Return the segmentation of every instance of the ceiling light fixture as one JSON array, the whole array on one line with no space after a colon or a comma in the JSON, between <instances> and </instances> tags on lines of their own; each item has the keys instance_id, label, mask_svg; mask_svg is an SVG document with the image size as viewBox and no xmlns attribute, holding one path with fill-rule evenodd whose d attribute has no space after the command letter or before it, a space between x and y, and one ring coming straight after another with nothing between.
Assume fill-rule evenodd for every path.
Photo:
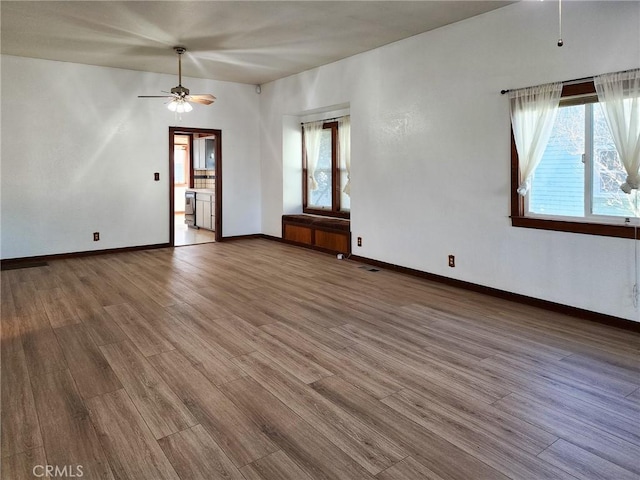
<instances>
[{"instance_id":1,"label":"ceiling light fixture","mask_svg":"<svg viewBox=\"0 0 640 480\"><path fill-rule=\"evenodd\" d=\"M175 99L168 103L167 107L170 111L180 113L189 112L193 110L193 108L190 103L181 98Z\"/></svg>"},{"instance_id":2,"label":"ceiling light fixture","mask_svg":"<svg viewBox=\"0 0 640 480\"><path fill-rule=\"evenodd\" d=\"M182 56L186 51L185 47L178 46L173 48L178 57L178 85L172 88L170 92L166 92L168 95L139 96L138 98L163 98L170 99L166 107L171 111L177 113L183 113L192 111L193 107L190 102L197 103L204 105L211 105L216 99L212 94L190 94L189 89L182 86Z\"/></svg>"}]
</instances>

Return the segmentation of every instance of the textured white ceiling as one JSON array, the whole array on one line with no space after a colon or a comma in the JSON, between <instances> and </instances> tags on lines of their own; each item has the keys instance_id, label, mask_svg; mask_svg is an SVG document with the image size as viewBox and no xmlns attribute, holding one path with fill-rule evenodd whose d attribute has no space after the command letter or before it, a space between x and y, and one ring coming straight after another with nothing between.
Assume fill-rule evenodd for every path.
<instances>
[{"instance_id":1,"label":"textured white ceiling","mask_svg":"<svg viewBox=\"0 0 640 480\"><path fill-rule=\"evenodd\" d=\"M180 44L188 49L183 62L183 75L252 84L261 84L331 62L507 5L513 1L195 1L2 1L0 5L1 25L1 52L6 54L162 73L177 73L177 62L172 47Z\"/></svg>"}]
</instances>

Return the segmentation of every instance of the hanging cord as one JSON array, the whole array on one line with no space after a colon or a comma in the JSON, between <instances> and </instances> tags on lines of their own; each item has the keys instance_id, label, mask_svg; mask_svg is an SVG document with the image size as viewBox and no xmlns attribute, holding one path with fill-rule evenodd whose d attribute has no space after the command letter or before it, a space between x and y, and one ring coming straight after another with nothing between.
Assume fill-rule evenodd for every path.
<instances>
[{"instance_id":1,"label":"hanging cord","mask_svg":"<svg viewBox=\"0 0 640 480\"><path fill-rule=\"evenodd\" d=\"M559 14L559 38L557 44L558 47L562 47L564 43L562 37L562 0L558 0Z\"/></svg>"}]
</instances>

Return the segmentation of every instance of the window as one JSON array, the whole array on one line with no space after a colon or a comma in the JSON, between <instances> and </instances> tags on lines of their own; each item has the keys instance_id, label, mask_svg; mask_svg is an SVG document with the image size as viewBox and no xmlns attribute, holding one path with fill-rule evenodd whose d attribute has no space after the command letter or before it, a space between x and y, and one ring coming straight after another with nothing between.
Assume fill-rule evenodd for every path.
<instances>
[{"instance_id":1,"label":"window","mask_svg":"<svg viewBox=\"0 0 640 480\"><path fill-rule=\"evenodd\" d=\"M185 185L189 176L189 165L186 145L174 145L174 185Z\"/></svg>"},{"instance_id":2,"label":"window","mask_svg":"<svg viewBox=\"0 0 640 480\"><path fill-rule=\"evenodd\" d=\"M346 187L349 180L348 162L344 160L344 155L340 155L339 124L338 120L328 122L312 122L303 125L303 212L308 213L349 218L350 198ZM317 157L311 158L312 153L307 153L307 147L313 151L313 146L307 145L313 142L318 142L317 151ZM310 135L317 135L310 139Z\"/></svg>"},{"instance_id":3,"label":"window","mask_svg":"<svg viewBox=\"0 0 640 480\"><path fill-rule=\"evenodd\" d=\"M633 229L626 228L625 223L639 224L640 210L640 196L635 189L629 194L624 193L620 187L627 175L616 148L592 81L563 87L561 100L549 141L532 179L529 193L524 198L512 193L512 223L519 226L627 237L633 238ZM516 147L512 145L512 192L518 187L518 164Z\"/></svg>"}]
</instances>

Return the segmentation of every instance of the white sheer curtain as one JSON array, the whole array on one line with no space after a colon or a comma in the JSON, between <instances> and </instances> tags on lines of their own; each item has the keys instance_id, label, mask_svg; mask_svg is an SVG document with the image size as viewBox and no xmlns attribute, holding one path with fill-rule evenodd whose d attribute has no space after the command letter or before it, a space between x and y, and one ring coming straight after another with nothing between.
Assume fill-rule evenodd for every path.
<instances>
[{"instance_id":1,"label":"white sheer curtain","mask_svg":"<svg viewBox=\"0 0 640 480\"><path fill-rule=\"evenodd\" d=\"M347 181L343 189L343 193L350 196L350 116L346 116L338 119L338 137L339 145L340 165L345 167L347 174Z\"/></svg>"},{"instance_id":2,"label":"white sheer curtain","mask_svg":"<svg viewBox=\"0 0 640 480\"><path fill-rule=\"evenodd\" d=\"M307 162L308 187L310 191L315 191L319 187L315 179L315 173L320 150L321 139L324 122L322 121L304 123L304 137Z\"/></svg>"},{"instance_id":3,"label":"white sheer curtain","mask_svg":"<svg viewBox=\"0 0 640 480\"><path fill-rule=\"evenodd\" d=\"M510 102L512 128L519 159L520 183L517 193L524 197L530 189L532 177L545 151L557 113L562 90L562 83L556 83L521 89L510 92L511 104Z\"/></svg>"},{"instance_id":4,"label":"white sheer curtain","mask_svg":"<svg viewBox=\"0 0 640 480\"><path fill-rule=\"evenodd\" d=\"M631 71L607 74L594 77L594 82L599 101L612 134L617 151L627 173L627 179L620 187L625 193L630 194L632 190L640 188L640 69Z\"/></svg>"}]
</instances>

